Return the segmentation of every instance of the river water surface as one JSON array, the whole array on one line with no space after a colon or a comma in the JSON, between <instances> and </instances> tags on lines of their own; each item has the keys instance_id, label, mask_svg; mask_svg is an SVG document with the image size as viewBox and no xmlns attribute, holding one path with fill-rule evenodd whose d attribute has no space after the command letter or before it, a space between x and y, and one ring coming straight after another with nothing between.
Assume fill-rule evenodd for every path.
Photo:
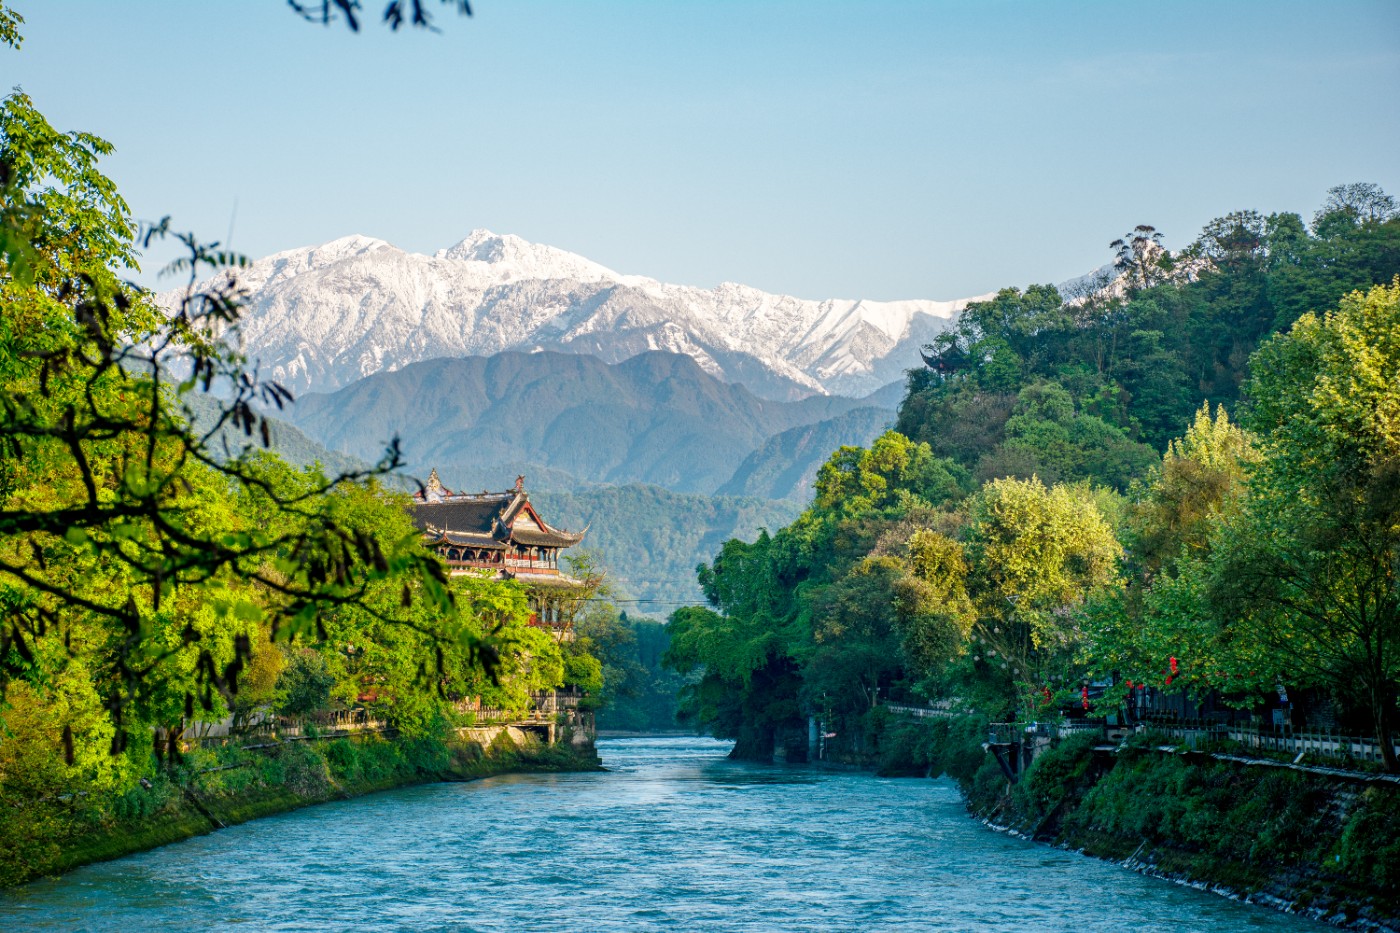
<instances>
[{"instance_id":1,"label":"river water surface","mask_svg":"<svg viewBox=\"0 0 1400 933\"><path fill-rule=\"evenodd\" d=\"M600 741L606 773L519 776L405 789L304 809L75 872L0 895L0 931L131 931L606 931L695 930L752 931L1186 931L1323 930L1322 926L992 832L967 817L951 783L730 762L725 743L695 737Z\"/></svg>"}]
</instances>

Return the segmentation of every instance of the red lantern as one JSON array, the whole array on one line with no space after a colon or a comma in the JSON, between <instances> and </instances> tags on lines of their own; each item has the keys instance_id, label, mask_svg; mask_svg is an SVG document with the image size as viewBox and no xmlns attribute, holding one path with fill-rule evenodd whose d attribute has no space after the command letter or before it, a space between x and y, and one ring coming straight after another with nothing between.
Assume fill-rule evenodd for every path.
<instances>
[{"instance_id":1,"label":"red lantern","mask_svg":"<svg viewBox=\"0 0 1400 933\"><path fill-rule=\"evenodd\" d=\"M1178 671L1178 662L1176 656L1169 657L1170 671L1174 676Z\"/></svg>"},{"instance_id":2,"label":"red lantern","mask_svg":"<svg viewBox=\"0 0 1400 933\"><path fill-rule=\"evenodd\" d=\"M1130 679L1125 682L1128 690L1132 690L1134 687L1134 683Z\"/></svg>"},{"instance_id":3,"label":"red lantern","mask_svg":"<svg viewBox=\"0 0 1400 933\"><path fill-rule=\"evenodd\" d=\"M1082 705L1087 712L1090 706L1087 685L1086 685L1081 688Z\"/></svg>"}]
</instances>

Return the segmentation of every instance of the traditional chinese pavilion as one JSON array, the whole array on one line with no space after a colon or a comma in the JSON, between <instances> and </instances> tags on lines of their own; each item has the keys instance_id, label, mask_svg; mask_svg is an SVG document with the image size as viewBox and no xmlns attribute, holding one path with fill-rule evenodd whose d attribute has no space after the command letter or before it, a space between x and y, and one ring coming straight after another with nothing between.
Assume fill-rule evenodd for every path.
<instances>
[{"instance_id":1,"label":"traditional chinese pavilion","mask_svg":"<svg viewBox=\"0 0 1400 933\"><path fill-rule=\"evenodd\" d=\"M573 533L550 526L539 516L524 488L524 476L518 477L513 489L502 492L461 493L443 486L434 468L422 490L414 495L413 515L427 542L444 559L451 575L488 573L499 579L514 579L525 585L529 595L532 625L548 628L563 640L573 636L563 608L570 598L576 598L584 584L559 570L559 552L580 542L587 531Z\"/></svg>"}]
</instances>

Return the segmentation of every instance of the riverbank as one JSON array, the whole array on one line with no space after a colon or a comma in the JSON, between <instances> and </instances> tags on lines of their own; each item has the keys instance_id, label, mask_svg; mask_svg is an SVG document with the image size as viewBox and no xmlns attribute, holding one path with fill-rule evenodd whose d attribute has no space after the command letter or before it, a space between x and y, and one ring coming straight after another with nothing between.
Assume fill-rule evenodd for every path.
<instances>
[{"instance_id":1,"label":"riverbank","mask_svg":"<svg viewBox=\"0 0 1400 933\"><path fill-rule=\"evenodd\" d=\"M427 785L299 811L125 859L86 867L54 882L39 882L0 896L0 928L7 932L174 933L211 929L473 931L500 933L546 929L654 932L677 930L759 933L823 930L918 930L933 933L1170 929L1202 933L1318 933L1317 925L1120 870L1113 864L1023 842L970 820L952 783L897 781L846 770L792 772L726 758L729 745L706 737L600 740L604 772L521 776L464 784Z\"/></svg>"},{"instance_id":2,"label":"riverbank","mask_svg":"<svg viewBox=\"0 0 1400 933\"><path fill-rule=\"evenodd\" d=\"M287 742L266 741L250 746L227 745L190 751L176 767L158 771L121 795L105 800L61 798L37 802L20 813L8 814L0 827L0 888L62 873L85 864L112 859L216 831L220 828L332 800L347 799L399 787L445 781L468 781L500 774L601 770L593 744L567 741L548 745L500 731L490 738L457 734L411 739L373 734Z\"/></svg>"},{"instance_id":3,"label":"riverbank","mask_svg":"<svg viewBox=\"0 0 1400 933\"><path fill-rule=\"evenodd\" d=\"M1014 785L1008 783L995 759L982 749L986 724L969 718L893 725L882 738L880 759L883 772L946 774L956 780L971 813L992 828L1119 863L1133 870L1356 930L1400 932L1400 788L1391 785L1265 766L1195 754L1166 753L1148 736L1108 752L1092 737L1069 739L1039 756Z\"/></svg>"}]
</instances>

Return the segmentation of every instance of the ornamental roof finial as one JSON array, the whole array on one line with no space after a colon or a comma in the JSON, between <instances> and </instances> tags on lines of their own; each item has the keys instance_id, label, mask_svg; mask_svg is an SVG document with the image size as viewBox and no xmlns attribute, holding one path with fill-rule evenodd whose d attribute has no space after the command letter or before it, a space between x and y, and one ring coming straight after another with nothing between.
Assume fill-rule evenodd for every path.
<instances>
[{"instance_id":1,"label":"ornamental roof finial","mask_svg":"<svg viewBox=\"0 0 1400 933\"><path fill-rule=\"evenodd\" d=\"M442 484L434 467L430 472L430 475L425 485L426 491L430 493L441 493L443 489Z\"/></svg>"},{"instance_id":2,"label":"ornamental roof finial","mask_svg":"<svg viewBox=\"0 0 1400 933\"><path fill-rule=\"evenodd\" d=\"M518 475L515 484L515 491L519 492L523 491L525 478L523 474L522 475Z\"/></svg>"}]
</instances>

